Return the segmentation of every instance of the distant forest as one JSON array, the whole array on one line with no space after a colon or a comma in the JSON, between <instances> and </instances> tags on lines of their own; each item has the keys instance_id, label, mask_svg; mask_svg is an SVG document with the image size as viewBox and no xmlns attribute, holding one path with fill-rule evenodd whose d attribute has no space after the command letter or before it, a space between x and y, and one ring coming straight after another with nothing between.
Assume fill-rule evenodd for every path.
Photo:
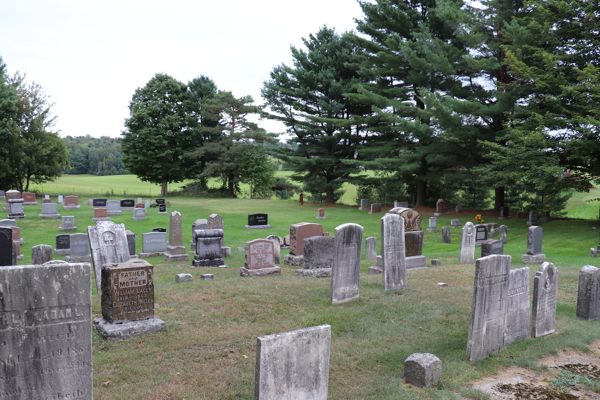
<instances>
[{"instance_id":1,"label":"distant forest","mask_svg":"<svg viewBox=\"0 0 600 400\"><path fill-rule=\"evenodd\" d=\"M118 175L129 174L122 161L121 144L121 139L108 137L95 138L88 135L75 137L69 136L63 139L68 149L68 159L72 168L64 170L64 174L88 174L101 176L108 175Z\"/></svg>"}]
</instances>

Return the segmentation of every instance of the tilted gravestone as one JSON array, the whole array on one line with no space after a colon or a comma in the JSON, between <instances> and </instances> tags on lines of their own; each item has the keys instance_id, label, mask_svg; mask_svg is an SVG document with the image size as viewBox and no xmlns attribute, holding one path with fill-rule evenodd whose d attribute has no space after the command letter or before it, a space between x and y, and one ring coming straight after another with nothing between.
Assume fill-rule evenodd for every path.
<instances>
[{"instance_id":1,"label":"tilted gravestone","mask_svg":"<svg viewBox=\"0 0 600 400\"><path fill-rule=\"evenodd\" d=\"M88 226L88 231L89 241L92 253L92 258L93 264L96 274L96 281L97 291L101 292L101 270L103 265L110 264L119 264L130 260L130 258L124 224L116 224L110 221L100 221L94 226Z\"/></svg>"},{"instance_id":2,"label":"tilted gravestone","mask_svg":"<svg viewBox=\"0 0 600 400\"><path fill-rule=\"evenodd\" d=\"M380 221L380 228L382 240L381 243L381 252L383 263L383 276L384 290L400 290L406 288L406 281L405 277L406 271L405 241L404 228L404 221L401 216L394 214L386 214Z\"/></svg>"},{"instance_id":3,"label":"tilted gravestone","mask_svg":"<svg viewBox=\"0 0 600 400\"><path fill-rule=\"evenodd\" d=\"M198 267L218 267L224 264L224 260L221 254L220 247L221 238L223 235L223 230L219 229L198 229L193 233L196 241L196 253L195 258L192 263L193 266Z\"/></svg>"},{"instance_id":4,"label":"tilted gravestone","mask_svg":"<svg viewBox=\"0 0 600 400\"><path fill-rule=\"evenodd\" d=\"M257 338L256 355L256 371L255 400L281 400L285 399L306 400L327 400L328 394L329 361L331 350L331 325L322 325L289 332L260 337Z\"/></svg>"},{"instance_id":5,"label":"tilted gravestone","mask_svg":"<svg viewBox=\"0 0 600 400\"><path fill-rule=\"evenodd\" d=\"M275 235L270 235L265 239L273 241L274 247L274 263L276 264L280 264L280 253L281 239L279 236Z\"/></svg>"},{"instance_id":6,"label":"tilted gravestone","mask_svg":"<svg viewBox=\"0 0 600 400\"><path fill-rule=\"evenodd\" d=\"M546 259L546 255L541 253L543 244L543 228L539 226L530 226L528 229L527 248L527 252L521 258L521 262L525 264L539 264L543 263Z\"/></svg>"},{"instance_id":7,"label":"tilted gravestone","mask_svg":"<svg viewBox=\"0 0 600 400\"><path fill-rule=\"evenodd\" d=\"M244 267L239 268L241 277L268 275L280 275L280 267L275 266L275 260L274 255L275 247L272 240L262 239L257 239L246 243L245 248L245 252Z\"/></svg>"},{"instance_id":8,"label":"tilted gravestone","mask_svg":"<svg viewBox=\"0 0 600 400\"><path fill-rule=\"evenodd\" d=\"M471 222L467 222L463 228L460 245L460 255L459 264L471 264L475 261L474 257L475 247L475 227Z\"/></svg>"},{"instance_id":9,"label":"tilted gravestone","mask_svg":"<svg viewBox=\"0 0 600 400\"><path fill-rule=\"evenodd\" d=\"M56 255L70 255L70 235L68 234L64 234L60 235L56 235L56 244L55 251Z\"/></svg>"},{"instance_id":10,"label":"tilted gravestone","mask_svg":"<svg viewBox=\"0 0 600 400\"><path fill-rule=\"evenodd\" d=\"M344 303L358 299L360 294L360 266L361 244L363 239L364 227L353 223L347 223L339 226L335 229L336 235L336 241L334 251L334 258L332 270L331 291L331 300L333 304L339 304Z\"/></svg>"},{"instance_id":11,"label":"tilted gravestone","mask_svg":"<svg viewBox=\"0 0 600 400\"><path fill-rule=\"evenodd\" d=\"M248 225L245 226L246 229L263 229L270 228L271 226L268 222L268 214L257 213L255 214L249 214L248 217Z\"/></svg>"},{"instance_id":12,"label":"tilted gravestone","mask_svg":"<svg viewBox=\"0 0 600 400\"><path fill-rule=\"evenodd\" d=\"M534 280L533 298L533 302L531 318L531 335L535 338L553 333L556 329L556 307L558 276L558 271L554 264L548 262L544 262L536 273Z\"/></svg>"},{"instance_id":13,"label":"tilted gravestone","mask_svg":"<svg viewBox=\"0 0 600 400\"><path fill-rule=\"evenodd\" d=\"M1 398L8 400L47 399L67 399L92 400L92 369L91 270L90 264L71 264L58 261L44 265L15 266L0 268L0 328L2 338L0 348L0 368L2 372L0 382Z\"/></svg>"},{"instance_id":14,"label":"tilted gravestone","mask_svg":"<svg viewBox=\"0 0 600 400\"><path fill-rule=\"evenodd\" d=\"M576 317L590 321L600 318L600 269L590 265L586 265L580 269L579 283L578 290L576 312Z\"/></svg>"},{"instance_id":15,"label":"tilted gravestone","mask_svg":"<svg viewBox=\"0 0 600 400\"><path fill-rule=\"evenodd\" d=\"M181 213L177 211L169 213L169 243L167 247L167 251L164 256L164 261L170 262L177 261L188 261L189 255L185 252L185 248L183 239L182 220Z\"/></svg>"},{"instance_id":16,"label":"tilted gravestone","mask_svg":"<svg viewBox=\"0 0 600 400\"><path fill-rule=\"evenodd\" d=\"M530 335L529 330L530 323L528 291L529 275L529 267L522 267L524 268L514 269L509 271L509 277L506 320L504 338L504 346L523 340L528 339Z\"/></svg>"},{"instance_id":17,"label":"tilted gravestone","mask_svg":"<svg viewBox=\"0 0 600 400\"><path fill-rule=\"evenodd\" d=\"M377 244L377 238L375 237L370 237L366 239L366 250L367 260L375 260L377 255L377 248L376 250Z\"/></svg>"},{"instance_id":18,"label":"tilted gravestone","mask_svg":"<svg viewBox=\"0 0 600 400\"><path fill-rule=\"evenodd\" d=\"M443 243L452 243L452 239L451 232L450 228L448 226L444 226L442 229L441 234Z\"/></svg>"},{"instance_id":19,"label":"tilted gravestone","mask_svg":"<svg viewBox=\"0 0 600 400\"><path fill-rule=\"evenodd\" d=\"M66 261L71 262L89 262L93 260L90 254L90 244L88 234L83 233L70 234L70 255L65 258Z\"/></svg>"}]
</instances>

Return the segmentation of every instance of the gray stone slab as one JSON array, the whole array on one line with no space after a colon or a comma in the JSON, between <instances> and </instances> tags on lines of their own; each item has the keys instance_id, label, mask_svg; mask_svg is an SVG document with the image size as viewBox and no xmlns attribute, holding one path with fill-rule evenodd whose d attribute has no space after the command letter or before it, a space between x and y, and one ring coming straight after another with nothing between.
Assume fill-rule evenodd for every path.
<instances>
[{"instance_id":1,"label":"gray stone slab","mask_svg":"<svg viewBox=\"0 0 600 400\"><path fill-rule=\"evenodd\" d=\"M428 221L428 232L435 232L437 229L437 221L436 217L430 217Z\"/></svg>"},{"instance_id":2,"label":"gray stone slab","mask_svg":"<svg viewBox=\"0 0 600 400\"><path fill-rule=\"evenodd\" d=\"M252 241L246 242L245 249L244 267L251 270L265 268L271 268L275 266L275 257L274 253L275 249L275 245L274 241L265 239L257 239Z\"/></svg>"},{"instance_id":3,"label":"gray stone slab","mask_svg":"<svg viewBox=\"0 0 600 400\"><path fill-rule=\"evenodd\" d=\"M273 241L274 247L274 263L276 264L280 264L280 243L279 236L275 235L270 235L265 239Z\"/></svg>"},{"instance_id":4,"label":"gray stone slab","mask_svg":"<svg viewBox=\"0 0 600 400\"><path fill-rule=\"evenodd\" d=\"M242 267L240 269L240 276L245 277L261 276L276 275L280 275L281 271L280 267L263 268L257 269L249 269Z\"/></svg>"},{"instance_id":5,"label":"gray stone slab","mask_svg":"<svg viewBox=\"0 0 600 400\"><path fill-rule=\"evenodd\" d=\"M485 257L491 255L500 255L504 254L504 243L500 240L496 240L490 239L488 240L482 241L481 246L481 257Z\"/></svg>"},{"instance_id":6,"label":"gray stone slab","mask_svg":"<svg viewBox=\"0 0 600 400\"><path fill-rule=\"evenodd\" d=\"M384 290L403 290L406 286L406 262L405 247L404 218L396 214L387 214L380 219L381 252L383 264L383 280Z\"/></svg>"},{"instance_id":7,"label":"gray stone slab","mask_svg":"<svg viewBox=\"0 0 600 400\"><path fill-rule=\"evenodd\" d=\"M336 236L332 274L331 289L331 300L333 304L339 304L358 299L360 294L360 265L361 245L363 238L364 228L358 224L350 223L346 223L335 228Z\"/></svg>"},{"instance_id":8,"label":"gray stone slab","mask_svg":"<svg viewBox=\"0 0 600 400\"><path fill-rule=\"evenodd\" d=\"M104 340L113 341L118 341L151 334L157 334L163 332L166 328L166 324L160 319L155 317L150 319L138 321L131 321L118 324L112 324L106 321L102 318L96 318L94 321L94 329Z\"/></svg>"},{"instance_id":9,"label":"gray stone slab","mask_svg":"<svg viewBox=\"0 0 600 400\"><path fill-rule=\"evenodd\" d=\"M333 257L335 242L335 237L325 236L315 236L304 239L304 252L303 265L305 269L310 269L331 268L333 264Z\"/></svg>"},{"instance_id":10,"label":"gray stone slab","mask_svg":"<svg viewBox=\"0 0 600 400\"><path fill-rule=\"evenodd\" d=\"M579 283L577 300L576 317L590 321L600 318L600 269L590 265L586 265L580 269Z\"/></svg>"},{"instance_id":11,"label":"gray stone slab","mask_svg":"<svg viewBox=\"0 0 600 400\"><path fill-rule=\"evenodd\" d=\"M37 265L43 264L47 262L52 260L52 246L43 244L32 247L32 264Z\"/></svg>"},{"instance_id":12,"label":"gray stone slab","mask_svg":"<svg viewBox=\"0 0 600 400\"><path fill-rule=\"evenodd\" d=\"M451 222L451 226L454 228L459 228L460 226L460 221L457 219L452 219Z\"/></svg>"},{"instance_id":13,"label":"gray stone slab","mask_svg":"<svg viewBox=\"0 0 600 400\"><path fill-rule=\"evenodd\" d=\"M121 215L122 214L119 200L108 200L106 204L107 211L109 216Z\"/></svg>"},{"instance_id":14,"label":"gray stone slab","mask_svg":"<svg viewBox=\"0 0 600 400\"><path fill-rule=\"evenodd\" d=\"M539 226L529 226L528 230L527 249L526 254L533 255L542 254L543 238L543 228Z\"/></svg>"},{"instance_id":15,"label":"gray stone slab","mask_svg":"<svg viewBox=\"0 0 600 400\"><path fill-rule=\"evenodd\" d=\"M438 266L442 265L441 264L441 259L432 259L431 261L431 265Z\"/></svg>"},{"instance_id":16,"label":"gray stone slab","mask_svg":"<svg viewBox=\"0 0 600 400\"><path fill-rule=\"evenodd\" d=\"M409 270L421 268L425 268L426 266L426 257L424 256L410 256L412 257L407 257L405 258L406 264L406 270Z\"/></svg>"},{"instance_id":17,"label":"gray stone slab","mask_svg":"<svg viewBox=\"0 0 600 400\"><path fill-rule=\"evenodd\" d=\"M535 338L553 333L556 329L556 310L557 290L559 274L557 269L554 264L546 262L541 265L534 278L533 301L531 320L531 335Z\"/></svg>"},{"instance_id":18,"label":"gray stone slab","mask_svg":"<svg viewBox=\"0 0 600 400\"><path fill-rule=\"evenodd\" d=\"M475 227L471 222L467 222L464 227L462 231L461 241L460 246L460 253L459 264L471 264L474 262L475 246L476 239L475 232Z\"/></svg>"},{"instance_id":19,"label":"gray stone slab","mask_svg":"<svg viewBox=\"0 0 600 400\"><path fill-rule=\"evenodd\" d=\"M0 220L0 227L16 227L16 221L11 219L4 219Z\"/></svg>"},{"instance_id":20,"label":"gray stone slab","mask_svg":"<svg viewBox=\"0 0 600 400\"><path fill-rule=\"evenodd\" d=\"M328 400L328 391L329 364L331 349L331 326L327 325L313 327L257 338L255 400Z\"/></svg>"},{"instance_id":21,"label":"gray stone slab","mask_svg":"<svg viewBox=\"0 0 600 400\"><path fill-rule=\"evenodd\" d=\"M191 274L185 273L181 273L176 275L176 283L192 282L193 280L193 278Z\"/></svg>"},{"instance_id":22,"label":"gray stone slab","mask_svg":"<svg viewBox=\"0 0 600 400\"><path fill-rule=\"evenodd\" d=\"M398 201L394 201L394 208L409 208L409 206L408 202Z\"/></svg>"},{"instance_id":23,"label":"gray stone slab","mask_svg":"<svg viewBox=\"0 0 600 400\"><path fill-rule=\"evenodd\" d=\"M359 210L369 210L369 204L368 199L361 199L360 204Z\"/></svg>"},{"instance_id":24,"label":"gray stone slab","mask_svg":"<svg viewBox=\"0 0 600 400\"><path fill-rule=\"evenodd\" d=\"M169 245L174 246L182 246L184 245L182 225L182 220L181 213L177 211L174 211L169 214Z\"/></svg>"},{"instance_id":25,"label":"gray stone slab","mask_svg":"<svg viewBox=\"0 0 600 400\"><path fill-rule=\"evenodd\" d=\"M163 232L152 232L148 233L143 233L143 253L154 253L163 252L167 251L168 244L166 234Z\"/></svg>"},{"instance_id":26,"label":"gray stone slab","mask_svg":"<svg viewBox=\"0 0 600 400\"><path fill-rule=\"evenodd\" d=\"M451 230L448 226L443 226L441 232L442 242L445 243L449 244L452 243L452 239Z\"/></svg>"},{"instance_id":27,"label":"gray stone slab","mask_svg":"<svg viewBox=\"0 0 600 400\"><path fill-rule=\"evenodd\" d=\"M501 225L499 228L499 233L500 237L499 240L500 240L505 244L508 242L507 237L507 235L508 229L506 225Z\"/></svg>"},{"instance_id":28,"label":"gray stone slab","mask_svg":"<svg viewBox=\"0 0 600 400\"><path fill-rule=\"evenodd\" d=\"M119 264L127 261L131 258L128 247L124 224L116 224L110 221L102 221L93 226L88 226L88 235L92 256L93 264L95 271L97 291L101 293L101 269L103 265L110 264ZM77 255L73 253L73 242L75 238L72 236L72 255Z\"/></svg>"},{"instance_id":29,"label":"gray stone slab","mask_svg":"<svg viewBox=\"0 0 600 400\"><path fill-rule=\"evenodd\" d=\"M300 256L290 254L286 254L285 256L284 254L284 265L293 266L303 266L304 264L304 255L300 255Z\"/></svg>"},{"instance_id":30,"label":"gray stone slab","mask_svg":"<svg viewBox=\"0 0 600 400\"><path fill-rule=\"evenodd\" d=\"M332 268L320 268L316 269L297 269L296 272L296 276L307 277L321 278L326 277L331 277L332 273Z\"/></svg>"},{"instance_id":31,"label":"gray stone slab","mask_svg":"<svg viewBox=\"0 0 600 400\"><path fill-rule=\"evenodd\" d=\"M88 234L83 233L70 234L70 248L71 250L70 255L75 257L80 256L89 256L89 243Z\"/></svg>"},{"instance_id":32,"label":"gray stone slab","mask_svg":"<svg viewBox=\"0 0 600 400\"><path fill-rule=\"evenodd\" d=\"M545 254L539 254L533 255L525 254L521 256L521 263L526 264L540 264L546 261L546 257Z\"/></svg>"},{"instance_id":33,"label":"gray stone slab","mask_svg":"<svg viewBox=\"0 0 600 400\"><path fill-rule=\"evenodd\" d=\"M504 347L510 344L530 338L530 326L529 303L528 295L529 269L527 266L522 268L510 270L509 274L508 301L506 317L506 328L504 336Z\"/></svg>"},{"instance_id":34,"label":"gray stone slab","mask_svg":"<svg viewBox=\"0 0 600 400\"><path fill-rule=\"evenodd\" d=\"M441 379L442 369L442 364L440 359L434 355L429 353L416 353L409 356L404 362L404 374L405 382L412 385L423 388L430 387L439 383Z\"/></svg>"},{"instance_id":35,"label":"gray stone slab","mask_svg":"<svg viewBox=\"0 0 600 400\"><path fill-rule=\"evenodd\" d=\"M383 269L380 267L374 266L376 267L368 267L368 275L376 275L383 274Z\"/></svg>"},{"instance_id":36,"label":"gray stone slab","mask_svg":"<svg viewBox=\"0 0 600 400\"><path fill-rule=\"evenodd\" d=\"M61 261L50 264L39 265L12 266L0 268L0 332L0 357L2 368L0 383L0 398L8 400L61 399L92 400L92 343L91 320L91 264L69 264Z\"/></svg>"},{"instance_id":37,"label":"gray stone slab","mask_svg":"<svg viewBox=\"0 0 600 400\"><path fill-rule=\"evenodd\" d=\"M375 237L370 237L366 239L366 255L367 260L375 260L377 255L377 238Z\"/></svg>"},{"instance_id":38,"label":"gray stone slab","mask_svg":"<svg viewBox=\"0 0 600 400\"><path fill-rule=\"evenodd\" d=\"M467 351L467 359L472 362L480 360L498 351L504 347L504 339L506 312L508 306L509 272L512 258L508 255L494 255L476 260L475 275L473 286L472 308L469 320Z\"/></svg>"}]
</instances>

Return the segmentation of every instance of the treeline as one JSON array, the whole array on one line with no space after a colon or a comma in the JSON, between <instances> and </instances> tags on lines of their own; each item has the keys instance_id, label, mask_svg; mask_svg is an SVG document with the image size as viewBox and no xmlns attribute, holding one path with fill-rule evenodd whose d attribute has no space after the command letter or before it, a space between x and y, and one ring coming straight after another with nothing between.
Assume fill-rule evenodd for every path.
<instances>
[{"instance_id":1,"label":"treeline","mask_svg":"<svg viewBox=\"0 0 600 400\"><path fill-rule=\"evenodd\" d=\"M75 137L69 136L65 137L63 140L68 150L68 157L71 168L63 170L65 174L86 174L102 176L105 175L117 175L130 174L123 164L120 139L107 137L95 138L88 135Z\"/></svg>"}]
</instances>

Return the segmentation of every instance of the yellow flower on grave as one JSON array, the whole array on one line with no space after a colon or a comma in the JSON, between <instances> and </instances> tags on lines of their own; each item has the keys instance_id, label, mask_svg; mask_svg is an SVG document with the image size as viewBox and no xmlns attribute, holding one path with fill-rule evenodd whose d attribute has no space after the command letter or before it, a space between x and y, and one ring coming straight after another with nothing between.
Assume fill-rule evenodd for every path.
<instances>
[{"instance_id":1,"label":"yellow flower on grave","mask_svg":"<svg viewBox=\"0 0 600 400\"><path fill-rule=\"evenodd\" d=\"M484 221L484 219L481 214L477 214L475 218L477 223L483 223Z\"/></svg>"}]
</instances>

